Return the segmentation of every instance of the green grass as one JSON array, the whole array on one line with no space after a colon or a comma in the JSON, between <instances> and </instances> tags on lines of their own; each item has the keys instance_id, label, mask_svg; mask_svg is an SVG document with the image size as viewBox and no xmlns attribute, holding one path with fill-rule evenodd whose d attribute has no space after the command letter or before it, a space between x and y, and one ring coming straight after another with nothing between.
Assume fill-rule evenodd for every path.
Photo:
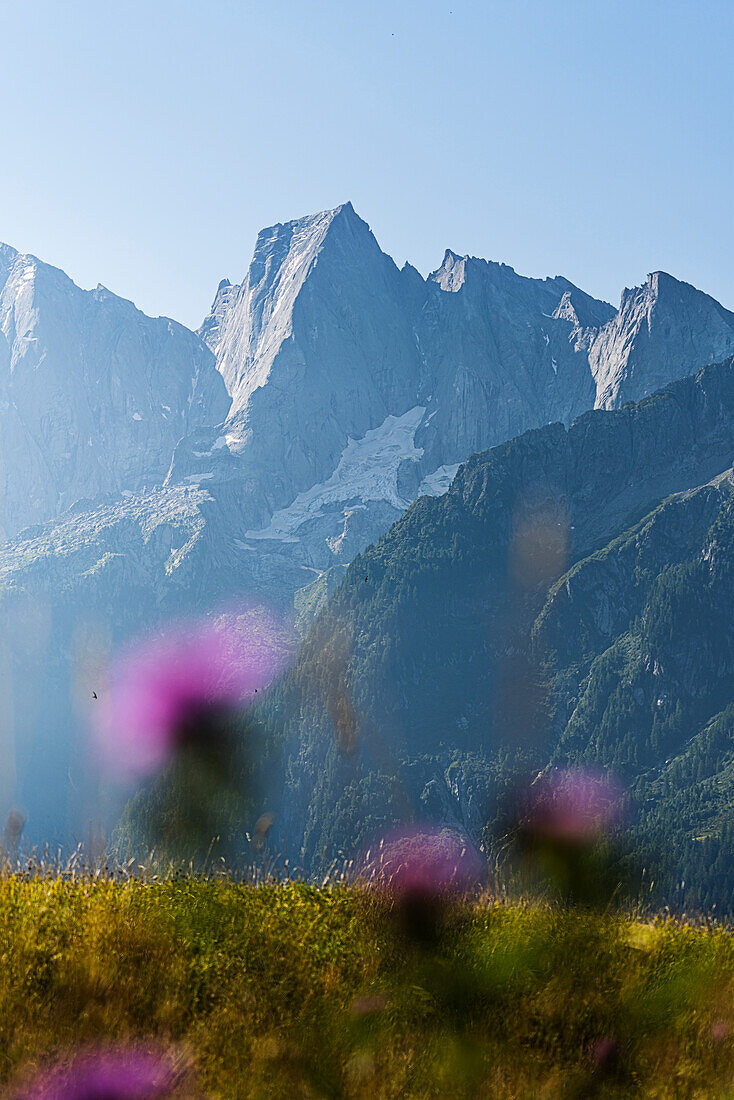
<instances>
[{"instance_id":1,"label":"green grass","mask_svg":"<svg viewBox=\"0 0 734 1100\"><path fill-rule=\"evenodd\" d=\"M140 1041L168 1046L191 1068L180 1095L228 1098L249 1097L580 1097L591 1096L734 1097L734 946L728 931L667 921L645 923L605 916L483 902L454 915L441 941L429 952L402 939L387 912L354 887L318 889L301 884L255 886L181 876L161 880L25 879L11 876L0 880L0 1081L4 1086L47 1060L65 1060L84 1043ZM616 1043L617 1061L594 1066L594 1044L607 1037Z\"/></svg>"}]
</instances>

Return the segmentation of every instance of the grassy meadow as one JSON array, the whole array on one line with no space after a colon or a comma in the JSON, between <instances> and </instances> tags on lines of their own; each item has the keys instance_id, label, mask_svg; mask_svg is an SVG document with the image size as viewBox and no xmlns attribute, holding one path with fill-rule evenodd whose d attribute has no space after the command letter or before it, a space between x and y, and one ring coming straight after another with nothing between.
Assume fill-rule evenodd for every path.
<instances>
[{"instance_id":1,"label":"grassy meadow","mask_svg":"<svg viewBox=\"0 0 734 1100\"><path fill-rule=\"evenodd\" d=\"M45 1065L73 1060L77 1051L100 1045L134 1043L168 1051L178 1075L175 1096L212 1098L301 1097L584 1097L599 1096L734 1097L734 937L721 927L698 927L671 919L648 921L556 907L500 904L481 898L443 914L440 936L428 941L409 937L388 906L354 886L311 887L301 883L251 885L213 876L6 876L0 882L0 1078L6 1095L27 1096L27 1081Z\"/></svg>"}]
</instances>

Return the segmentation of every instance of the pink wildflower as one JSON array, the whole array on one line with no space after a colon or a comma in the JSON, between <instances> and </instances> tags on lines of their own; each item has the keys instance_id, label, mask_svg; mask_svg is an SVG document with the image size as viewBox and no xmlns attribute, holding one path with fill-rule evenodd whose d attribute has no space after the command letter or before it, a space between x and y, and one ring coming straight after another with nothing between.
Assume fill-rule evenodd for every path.
<instances>
[{"instance_id":1,"label":"pink wildflower","mask_svg":"<svg viewBox=\"0 0 734 1100\"><path fill-rule=\"evenodd\" d=\"M447 916L455 909L457 900L477 885L482 876L482 861L468 839L447 829L412 829L382 842L375 861L368 861L365 870L367 879L383 901L388 903L387 914L410 940L423 947L434 947L445 929Z\"/></svg>"},{"instance_id":2,"label":"pink wildflower","mask_svg":"<svg viewBox=\"0 0 734 1100\"><path fill-rule=\"evenodd\" d=\"M28 1100L157 1100L170 1094L172 1083L171 1068L161 1056L135 1048L125 1048L114 1050L88 1051L77 1058L70 1067L53 1070L35 1082L25 1095Z\"/></svg>"},{"instance_id":3,"label":"pink wildflower","mask_svg":"<svg viewBox=\"0 0 734 1100\"><path fill-rule=\"evenodd\" d=\"M377 861L370 868L374 881L385 888L394 896L409 894L426 896L465 892L477 884L482 874L482 861L468 838L450 830L435 828L416 828L390 838L383 842Z\"/></svg>"},{"instance_id":4,"label":"pink wildflower","mask_svg":"<svg viewBox=\"0 0 734 1100\"><path fill-rule=\"evenodd\" d=\"M284 663L285 649L282 638L271 620L263 614L250 614L188 624L149 640L127 654L114 669L108 698L103 701L98 728L104 754L114 767L132 775L148 774L160 768L180 746L194 720L206 710L232 708L253 702L257 691L267 685Z\"/></svg>"},{"instance_id":5,"label":"pink wildflower","mask_svg":"<svg viewBox=\"0 0 734 1100\"><path fill-rule=\"evenodd\" d=\"M555 774L548 780L538 783L531 789L530 808L527 824L528 831L539 840L555 842L586 843L594 841L606 832L619 817L621 791L615 783L602 774L580 770L571 770Z\"/></svg>"}]
</instances>

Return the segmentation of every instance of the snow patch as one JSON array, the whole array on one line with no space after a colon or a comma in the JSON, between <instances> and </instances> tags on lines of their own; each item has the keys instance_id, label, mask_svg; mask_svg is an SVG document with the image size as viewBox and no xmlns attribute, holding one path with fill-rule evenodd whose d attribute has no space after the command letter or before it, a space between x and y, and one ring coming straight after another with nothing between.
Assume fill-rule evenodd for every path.
<instances>
[{"instance_id":1,"label":"snow patch","mask_svg":"<svg viewBox=\"0 0 734 1100\"><path fill-rule=\"evenodd\" d=\"M199 485L201 481L210 479L215 476L213 472L208 472L186 476L183 480L185 484L192 485Z\"/></svg>"},{"instance_id":2,"label":"snow patch","mask_svg":"<svg viewBox=\"0 0 734 1100\"><path fill-rule=\"evenodd\" d=\"M439 496L445 494L448 490L461 464L457 464L443 465L438 468L431 474L425 477L419 487L418 496Z\"/></svg>"},{"instance_id":3,"label":"snow patch","mask_svg":"<svg viewBox=\"0 0 734 1100\"><path fill-rule=\"evenodd\" d=\"M132 414L132 419L136 421L142 421L142 418L143 419L141 414L137 412L136 412Z\"/></svg>"},{"instance_id":4,"label":"snow patch","mask_svg":"<svg viewBox=\"0 0 734 1100\"><path fill-rule=\"evenodd\" d=\"M334 472L329 479L298 495L291 505L276 512L266 528L245 532L248 539L268 539L291 543L298 542L297 532L303 523L323 516L326 508L356 499L363 502L386 501L402 511L411 503L399 495L397 485L398 470L403 461L418 461L424 452L414 444L415 433L425 413L425 406L416 406L400 417L389 415L379 427L368 431L362 439L349 441Z\"/></svg>"},{"instance_id":5,"label":"snow patch","mask_svg":"<svg viewBox=\"0 0 734 1100\"><path fill-rule=\"evenodd\" d=\"M239 454L245 448L245 442L240 434L235 432L229 432L224 436L226 444L232 454Z\"/></svg>"}]
</instances>

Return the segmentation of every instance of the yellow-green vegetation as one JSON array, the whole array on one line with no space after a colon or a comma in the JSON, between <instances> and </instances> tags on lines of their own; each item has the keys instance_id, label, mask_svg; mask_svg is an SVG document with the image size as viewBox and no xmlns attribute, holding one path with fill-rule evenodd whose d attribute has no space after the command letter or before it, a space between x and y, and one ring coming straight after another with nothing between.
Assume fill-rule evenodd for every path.
<instances>
[{"instance_id":1,"label":"yellow-green vegetation","mask_svg":"<svg viewBox=\"0 0 734 1100\"><path fill-rule=\"evenodd\" d=\"M560 1097L606 1096L705 1097L734 1095L734 938L722 928L698 928L671 921L644 922L588 913L480 902L449 915L442 937L429 947L404 940L387 908L353 887L318 889L301 884L251 886L214 878L26 880L10 876L0 881L0 1075L5 1086L47 1060L65 1060L83 1044L136 1041L167 1046L192 1067L182 1095L217 1097Z\"/></svg>"}]
</instances>

